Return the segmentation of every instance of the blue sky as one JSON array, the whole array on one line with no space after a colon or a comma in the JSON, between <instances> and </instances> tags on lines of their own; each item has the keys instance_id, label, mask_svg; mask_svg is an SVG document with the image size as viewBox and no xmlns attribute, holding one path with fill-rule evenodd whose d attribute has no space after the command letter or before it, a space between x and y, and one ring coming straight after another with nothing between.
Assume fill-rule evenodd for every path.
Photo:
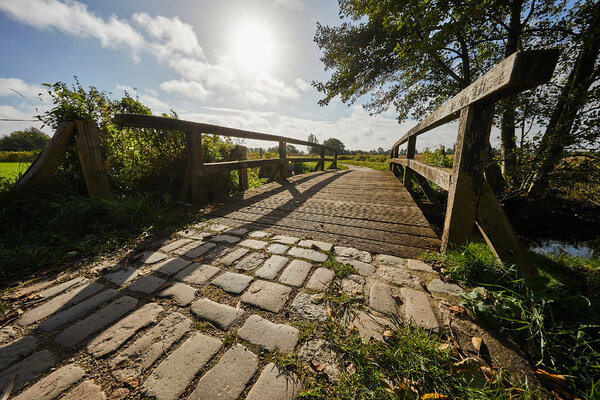
<instances>
[{"instance_id":1,"label":"blue sky","mask_svg":"<svg viewBox=\"0 0 600 400\"><path fill-rule=\"evenodd\" d=\"M324 81L329 76L319 60L320 53L313 39L317 21L324 24L339 24L337 1L303 0L138 1L108 0L85 1L61 0L0 0L0 119L32 119L35 108L12 90L20 92L42 112L51 106L47 97L37 99L43 83L72 82L75 74L84 86L92 85L121 97L124 90L136 95L157 114L173 109L184 119L305 139L313 132L321 142L330 137L338 137L348 148L368 150L380 147L387 149L416 122L410 121L398 125L393 110L372 118L358 103L349 107L334 99L327 108L316 105L320 95L310 84L313 80ZM456 134L455 123L419 139L418 148L440 144L451 145ZM0 136L21 128L40 125L32 122L5 122L0 122ZM267 146L271 143L246 143Z\"/></svg>"}]
</instances>

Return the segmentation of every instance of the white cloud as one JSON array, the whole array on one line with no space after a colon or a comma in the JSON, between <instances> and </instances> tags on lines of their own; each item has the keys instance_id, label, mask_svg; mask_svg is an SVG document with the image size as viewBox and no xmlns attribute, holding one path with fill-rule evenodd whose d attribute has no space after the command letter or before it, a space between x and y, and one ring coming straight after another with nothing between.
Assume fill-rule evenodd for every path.
<instances>
[{"instance_id":1,"label":"white cloud","mask_svg":"<svg viewBox=\"0 0 600 400\"><path fill-rule=\"evenodd\" d=\"M218 88L230 90L234 90L238 88L236 81L237 75L230 66L222 62L216 64L212 64L192 58L174 58L169 61L169 66L176 71L184 78L188 80L202 81L204 85L211 88Z\"/></svg>"},{"instance_id":2,"label":"white cloud","mask_svg":"<svg viewBox=\"0 0 600 400\"><path fill-rule=\"evenodd\" d=\"M304 5L304 1L302 0L276 0L273 2L273 6L278 6L293 9L299 10L303 9Z\"/></svg>"},{"instance_id":3,"label":"white cloud","mask_svg":"<svg viewBox=\"0 0 600 400\"><path fill-rule=\"evenodd\" d=\"M39 29L55 29L69 35L86 38L91 37L99 40L102 46L107 48L128 47L134 49L140 48L144 41L143 37L131 27L129 23L112 15L106 20L89 11L86 5L75 1L63 2L56 0L0 0L0 10L15 20L35 27Z\"/></svg>"},{"instance_id":4,"label":"white cloud","mask_svg":"<svg viewBox=\"0 0 600 400\"><path fill-rule=\"evenodd\" d=\"M160 88L165 91L170 93L174 93L191 99L201 100L205 100L211 94L201 83L196 81L176 80L170 80L160 84Z\"/></svg>"},{"instance_id":5,"label":"white cloud","mask_svg":"<svg viewBox=\"0 0 600 400\"><path fill-rule=\"evenodd\" d=\"M29 84L18 78L0 78L0 96L19 96L15 91L25 96L28 100L32 101L37 98L38 94L45 91L42 86L33 84Z\"/></svg>"},{"instance_id":6,"label":"white cloud","mask_svg":"<svg viewBox=\"0 0 600 400\"><path fill-rule=\"evenodd\" d=\"M135 23L147 33L149 37L148 44L149 49L160 59L164 59L172 56L176 54L181 54L194 57L203 57L203 52L196 35L192 26L181 21L178 17L170 18L162 16L152 17L146 13L135 13L132 18Z\"/></svg>"},{"instance_id":7,"label":"white cloud","mask_svg":"<svg viewBox=\"0 0 600 400\"><path fill-rule=\"evenodd\" d=\"M296 99L300 96L298 92L295 88L286 85L284 81L275 78L265 73L258 76L251 89L247 91L244 96L247 101L254 104L261 105L271 104L274 105L278 103L279 99L284 99L291 100Z\"/></svg>"},{"instance_id":8,"label":"white cloud","mask_svg":"<svg viewBox=\"0 0 600 400\"><path fill-rule=\"evenodd\" d=\"M295 80L295 84L296 86L300 91L305 92L310 89L311 86L305 81L300 78L298 78Z\"/></svg>"}]
</instances>

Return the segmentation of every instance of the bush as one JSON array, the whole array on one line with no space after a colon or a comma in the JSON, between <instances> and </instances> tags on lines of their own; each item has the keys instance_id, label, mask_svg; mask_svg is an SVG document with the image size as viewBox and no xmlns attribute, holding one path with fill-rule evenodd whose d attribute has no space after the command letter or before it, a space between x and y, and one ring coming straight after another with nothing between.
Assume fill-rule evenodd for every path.
<instances>
[{"instance_id":1,"label":"bush","mask_svg":"<svg viewBox=\"0 0 600 400\"><path fill-rule=\"evenodd\" d=\"M41 151L0 151L0 162L32 162L36 159L40 152Z\"/></svg>"}]
</instances>

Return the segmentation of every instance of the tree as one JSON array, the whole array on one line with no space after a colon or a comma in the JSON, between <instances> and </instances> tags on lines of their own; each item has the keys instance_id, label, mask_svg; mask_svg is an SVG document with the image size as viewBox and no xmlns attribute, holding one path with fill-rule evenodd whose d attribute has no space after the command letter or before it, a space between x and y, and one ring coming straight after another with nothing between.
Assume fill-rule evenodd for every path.
<instances>
[{"instance_id":1,"label":"tree","mask_svg":"<svg viewBox=\"0 0 600 400\"><path fill-rule=\"evenodd\" d=\"M301 155L304 153L291 144L286 144L286 153L292 156Z\"/></svg>"},{"instance_id":2,"label":"tree","mask_svg":"<svg viewBox=\"0 0 600 400\"><path fill-rule=\"evenodd\" d=\"M30 127L22 131L15 131L8 135L0 139L0 151L26 151L43 150L44 148L50 140L49 136L40 130L34 127Z\"/></svg>"},{"instance_id":3,"label":"tree","mask_svg":"<svg viewBox=\"0 0 600 400\"><path fill-rule=\"evenodd\" d=\"M307 151L309 152L307 153L312 155L316 154L320 154L320 150L316 147L308 146ZM319 142L315 134L309 134L307 142L318 144Z\"/></svg>"},{"instance_id":4,"label":"tree","mask_svg":"<svg viewBox=\"0 0 600 400\"><path fill-rule=\"evenodd\" d=\"M323 142L323 145L333 148L338 153L336 154L340 155L345 153L345 145L339 140L335 138L329 138ZM325 151L329 154L331 154L331 152L327 152L327 150Z\"/></svg>"}]
</instances>

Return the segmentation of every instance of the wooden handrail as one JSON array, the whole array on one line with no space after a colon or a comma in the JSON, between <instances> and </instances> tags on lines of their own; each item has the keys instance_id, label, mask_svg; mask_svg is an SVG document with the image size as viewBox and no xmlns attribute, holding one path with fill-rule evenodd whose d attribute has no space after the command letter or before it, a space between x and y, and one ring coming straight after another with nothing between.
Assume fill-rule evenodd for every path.
<instances>
[{"instance_id":1,"label":"wooden handrail","mask_svg":"<svg viewBox=\"0 0 600 400\"><path fill-rule=\"evenodd\" d=\"M163 117L140 114L115 114L115 120L117 124L124 126L165 130L176 130L188 132L194 132L231 137L235 137L258 140L272 141L289 143L327 149L327 150L335 152L335 149L324 145L286 137L244 130L202 123Z\"/></svg>"},{"instance_id":2,"label":"wooden handrail","mask_svg":"<svg viewBox=\"0 0 600 400\"><path fill-rule=\"evenodd\" d=\"M390 152L390 168L398 177L402 176L406 186L414 179L429 198L433 195L427 183L421 176L449 191L442 237L442 252L451 244L463 244L470 238L474 225L478 227L490 248L503 263L519 265L525 277L534 277L538 275L525 250L484 176L489 163L489 139L494 111L495 102L551 80L559 55L557 48L514 53L418 123L393 145ZM452 171L414 160L417 136L456 118L460 118ZM398 158L400 145L407 142L406 159ZM403 166L404 172L398 169Z\"/></svg>"},{"instance_id":3,"label":"wooden handrail","mask_svg":"<svg viewBox=\"0 0 600 400\"><path fill-rule=\"evenodd\" d=\"M551 79L559 54L558 49L545 49L543 50L533 50L514 53L478 79L421 121L391 147L395 147L406 142L409 137L419 135L453 120L459 117L460 110L470 105L494 102L547 82Z\"/></svg>"}]
</instances>

